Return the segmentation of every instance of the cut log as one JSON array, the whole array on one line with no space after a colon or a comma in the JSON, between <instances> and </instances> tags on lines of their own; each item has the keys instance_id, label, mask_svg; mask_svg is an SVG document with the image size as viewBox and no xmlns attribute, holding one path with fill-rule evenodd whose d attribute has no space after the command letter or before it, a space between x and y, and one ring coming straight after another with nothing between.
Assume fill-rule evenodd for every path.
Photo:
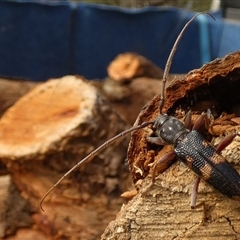
<instances>
[{"instance_id":1,"label":"cut log","mask_svg":"<svg viewBox=\"0 0 240 240\"><path fill-rule=\"evenodd\" d=\"M11 175L13 183L22 197L29 205L27 212L31 219L33 228L40 230L51 239L97 239L110 220L114 217L124 200L118 198L122 192L126 190L131 183L127 168L125 164L125 157L128 140L118 141L99 154L86 164L80 167L60 184L46 199L43 205L45 212L41 211L39 207L40 200L50 187L66 172L80 160L101 144L130 126L116 113L100 95L96 88L79 77L67 76L61 79L51 80L37 87L23 97L5 113L0 122L0 158L6 166ZM16 215L21 215L23 211L18 203L13 209ZM12 226L12 233L17 229ZM5 233L10 233L7 228ZM10 210L5 208L5 212Z\"/></svg>"},{"instance_id":2,"label":"cut log","mask_svg":"<svg viewBox=\"0 0 240 240\"><path fill-rule=\"evenodd\" d=\"M153 131L149 128L133 132L128 151L128 160L133 178L138 186L139 193L120 210L115 221L111 222L102 236L101 240L122 239L144 239L148 240L155 239L218 239L222 240L233 239L240 239L239 217L240 213L240 202L232 200L215 190L210 186L201 181L198 192L198 203L205 202L207 210L206 214L207 220L203 222L203 212L202 208L190 210L190 194L195 177L194 173L183 164L178 161L169 166L165 164L158 167L159 178L155 181L157 185L148 190L148 185L151 181L152 165L165 153L169 151L169 147L158 147L146 142L146 136ZM183 117L189 108L193 109L193 117L196 118L204 110L211 109L216 119L211 132L213 136L205 131L200 130L210 142L212 137L213 144L217 143L222 136L231 132L240 132L239 120L240 88L240 51L228 55L222 59L218 59L205 65L200 69L192 71L180 80L167 87L164 111L179 118ZM223 156L240 172L240 138L236 137L232 143L222 152ZM159 113L159 103L160 97L156 96L141 112L135 124L139 124L146 121L153 121Z\"/></svg>"},{"instance_id":3,"label":"cut log","mask_svg":"<svg viewBox=\"0 0 240 240\"><path fill-rule=\"evenodd\" d=\"M163 75L163 71L149 60L142 56L135 53L122 53L124 54L119 54L109 65L107 69L108 75L112 80L117 81L124 81L134 79L140 77L147 77L152 78L161 79Z\"/></svg>"},{"instance_id":4,"label":"cut log","mask_svg":"<svg viewBox=\"0 0 240 240\"><path fill-rule=\"evenodd\" d=\"M9 79L0 78L0 86L1 84L0 93L0 118L6 110L8 108L14 104L19 98L25 94L30 90L35 87L38 83L25 80ZM4 165L0 162L0 175L6 174L6 169Z\"/></svg>"}]
</instances>

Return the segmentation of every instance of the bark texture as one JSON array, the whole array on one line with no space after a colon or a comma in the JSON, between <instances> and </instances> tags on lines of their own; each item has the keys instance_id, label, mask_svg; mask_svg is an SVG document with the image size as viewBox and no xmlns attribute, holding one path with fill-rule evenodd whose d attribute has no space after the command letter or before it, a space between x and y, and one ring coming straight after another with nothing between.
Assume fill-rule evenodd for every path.
<instances>
[{"instance_id":1,"label":"bark texture","mask_svg":"<svg viewBox=\"0 0 240 240\"><path fill-rule=\"evenodd\" d=\"M126 204L118 214L116 220L110 223L103 234L101 239L207 239L240 239L239 219L240 213L240 202L231 200L203 182L199 184L198 203L204 201L207 209L206 214L207 220L203 222L203 212L202 207L191 211L189 197L195 177L194 173L183 164L175 160L175 162L159 166L158 170L160 174L155 186L149 189L148 185L151 181L150 175L153 163L172 148L168 146L158 147L146 142L146 136L152 132L151 127L133 132L128 151L128 160L133 178L139 192L133 199ZM228 55L222 59L217 59L205 65L201 68L190 72L184 77L178 81L173 82L167 89L164 111L179 118L183 118L189 108L193 110L193 120L208 108L212 110L215 120L212 130L208 133L204 128L200 130L215 146L223 136L235 131L239 132L240 76L240 51ZM153 121L159 113L159 96L156 96L140 113L135 124L139 124L146 121ZM221 153L239 172L240 168L239 158L240 138L236 137L232 143Z\"/></svg>"}]
</instances>

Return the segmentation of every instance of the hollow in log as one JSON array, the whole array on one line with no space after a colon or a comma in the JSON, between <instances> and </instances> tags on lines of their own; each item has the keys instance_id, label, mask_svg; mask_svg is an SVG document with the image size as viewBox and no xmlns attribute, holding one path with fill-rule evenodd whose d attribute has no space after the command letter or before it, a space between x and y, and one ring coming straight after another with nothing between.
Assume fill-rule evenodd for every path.
<instances>
[{"instance_id":1,"label":"hollow in log","mask_svg":"<svg viewBox=\"0 0 240 240\"><path fill-rule=\"evenodd\" d=\"M122 239L144 239L148 240L155 239L192 239L204 240L211 239L240 239L239 217L240 213L240 202L228 198L201 180L198 193L198 203L205 202L206 206L206 218L203 222L203 212L202 208L191 210L190 205L190 195L195 175L190 169L176 159L172 163L160 165L158 169L159 177L156 181L156 185L148 191L145 190L151 181L152 166L162 155L171 150L169 146L161 147L148 143L145 137L153 132L150 127L133 132L128 151L128 160L133 178L139 190L138 194L121 209L115 221L111 222L102 236L101 240ZM190 72L183 78L169 86L166 91L166 98L164 108L164 112L182 119L188 110L192 109L194 119L207 109L211 109L216 120L210 133L203 129L199 130L214 146L221 137L235 131L239 132L240 80L240 51L228 55L222 59L217 59L205 65L201 68ZM240 138L236 137L232 143L221 153L239 172L240 168ZM159 113L159 103L160 97L156 96L141 112L135 124L139 124L146 121L153 121Z\"/></svg>"}]
</instances>

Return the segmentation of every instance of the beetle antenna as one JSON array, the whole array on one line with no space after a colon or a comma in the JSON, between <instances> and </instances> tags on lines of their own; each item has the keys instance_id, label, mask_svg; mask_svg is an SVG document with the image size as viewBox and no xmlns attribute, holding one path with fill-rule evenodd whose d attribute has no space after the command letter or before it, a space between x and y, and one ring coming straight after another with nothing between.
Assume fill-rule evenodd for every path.
<instances>
[{"instance_id":1,"label":"beetle antenna","mask_svg":"<svg viewBox=\"0 0 240 240\"><path fill-rule=\"evenodd\" d=\"M177 46L184 33L186 29L192 21L200 15L204 14L208 15L214 19L215 20L214 16L211 14L207 12L203 12L199 13L190 19L185 25L178 36L174 44L170 53L167 61L165 67L162 82L162 88L160 101L159 110L161 115L162 113L162 112L164 104L165 98L165 89L168 76L169 72L172 62L174 55L177 49Z\"/></svg>"},{"instance_id":2,"label":"beetle antenna","mask_svg":"<svg viewBox=\"0 0 240 240\"><path fill-rule=\"evenodd\" d=\"M78 167L95 156L101 151L107 147L108 146L112 144L118 139L125 136L129 133L136 130L143 128L151 124L153 124L153 122L145 122L141 124L136 126L131 127L131 128L124 131L115 136L104 143L97 148L84 158L81 160L75 165L58 180L47 192L42 198L40 202L40 207L42 211L44 211L43 207L43 203L45 199L64 178L65 178Z\"/></svg>"}]
</instances>

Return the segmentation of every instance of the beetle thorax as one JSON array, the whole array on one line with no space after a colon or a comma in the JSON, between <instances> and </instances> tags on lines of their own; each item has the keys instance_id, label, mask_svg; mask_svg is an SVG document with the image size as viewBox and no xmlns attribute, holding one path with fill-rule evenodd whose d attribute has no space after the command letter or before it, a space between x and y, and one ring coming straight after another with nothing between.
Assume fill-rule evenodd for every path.
<instances>
[{"instance_id":1,"label":"beetle thorax","mask_svg":"<svg viewBox=\"0 0 240 240\"><path fill-rule=\"evenodd\" d=\"M166 114L160 114L155 120L154 122L153 129L157 137L158 137L165 142L169 144L173 144L173 146L182 134L188 132L188 130L183 123L178 120L177 118L170 116L169 116Z\"/></svg>"}]
</instances>

